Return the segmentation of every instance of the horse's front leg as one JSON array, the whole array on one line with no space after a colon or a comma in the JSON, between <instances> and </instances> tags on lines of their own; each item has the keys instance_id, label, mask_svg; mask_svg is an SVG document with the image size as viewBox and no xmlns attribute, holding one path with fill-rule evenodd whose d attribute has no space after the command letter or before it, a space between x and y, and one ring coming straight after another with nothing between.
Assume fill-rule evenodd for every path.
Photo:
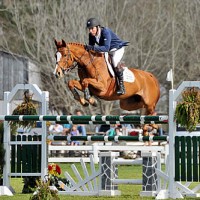
<instances>
[{"instance_id":1,"label":"horse's front leg","mask_svg":"<svg viewBox=\"0 0 200 200\"><path fill-rule=\"evenodd\" d=\"M84 98L93 106L97 107L97 100L95 98L91 97L90 92L88 87L83 90L84 94Z\"/></svg>"},{"instance_id":2,"label":"horse's front leg","mask_svg":"<svg viewBox=\"0 0 200 200\"><path fill-rule=\"evenodd\" d=\"M83 90L87 89L89 85L98 90L99 90L99 93L103 94L107 92L107 87L106 82L100 81L96 80L98 79L90 78L84 78L82 82Z\"/></svg>"},{"instance_id":3,"label":"horse's front leg","mask_svg":"<svg viewBox=\"0 0 200 200\"><path fill-rule=\"evenodd\" d=\"M96 79L92 78L84 78L82 82L83 91L84 93L85 99L89 101L89 103L93 105L93 106L97 106L97 102L96 99L95 99L90 96L89 87L88 89L89 85L98 90L100 91L98 92L102 94L106 93L107 89L106 91L107 88L105 83L101 82Z\"/></svg>"},{"instance_id":4,"label":"horse's front leg","mask_svg":"<svg viewBox=\"0 0 200 200\"><path fill-rule=\"evenodd\" d=\"M86 102L85 98L81 97L78 92L78 90L82 91L83 93L83 88L80 82L76 80L71 80L68 82L68 86L73 95L75 100L79 101L81 105L86 106L88 106L89 105L87 101Z\"/></svg>"}]
</instances>

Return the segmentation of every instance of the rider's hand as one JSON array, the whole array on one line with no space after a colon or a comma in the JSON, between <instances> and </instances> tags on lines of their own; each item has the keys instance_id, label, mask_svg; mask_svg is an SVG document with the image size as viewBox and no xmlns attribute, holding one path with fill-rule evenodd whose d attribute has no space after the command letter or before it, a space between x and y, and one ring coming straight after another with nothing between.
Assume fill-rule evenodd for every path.
<instances>
[{"instance_id":1,"label":"rider's hand","mask_svg":"<svg viewBox=\"0 0 200 200\"><path fill-rule=\"evenodd\" d=\"M94 50L94 46L90 45L85 45L85 49L88 51Z\"/></svg>"}]
</instances>

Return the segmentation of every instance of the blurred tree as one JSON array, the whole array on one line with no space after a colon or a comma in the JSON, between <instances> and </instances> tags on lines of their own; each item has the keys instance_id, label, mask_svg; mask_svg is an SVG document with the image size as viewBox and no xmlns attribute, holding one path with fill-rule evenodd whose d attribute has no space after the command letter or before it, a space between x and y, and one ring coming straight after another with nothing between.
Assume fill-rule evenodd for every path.
<instances>
[{"instance_id":1,"label":"blurred tree","mask_svg":"<svg viewBox=\"0 0 200 200\"><path fill-rule=\"evenodd\" d=\"M79 106L73 99L72 95L66 87L66 83L69 79L77 77L76 71L69 74L62 80L56 80L52 73L55 66L55 60L54 56L56 49L54 43L54 38L59 40L64 39L69 42L77 42L88 43L88 34L85 28L85 23L88 18L93 17L98 17L103 26L107 26L114 30L122 39L130 42L130 45L126 49L124 60L127 66L149 71L157 76L162 86L160 105L160 109L166 111L167 107L166 99L170 86L166 79L167 72L172 68L174 72L174 86L177 87L183 80L198 80L199 73L199 57L200 45L199 41L200 15L200 2L197 0L190 1L184 0L180 1L168 0L169 1L161 0L108 0L63 0L53 1L49 0L41 1L37 0L17 1L13 1L3 0L0 6L0 16L2 32L0 47L5 50L27 56L37 64L40 68L43 81L44 89L50 92L50 107L59 111L64 109L67 112L73 112L74 109ZM118 103L99 101L100 105L97 109L91 107L84 109L85 113L95 114L100 112L107 114L111 112L118 112Z\"/></svg>"}]
</instances>

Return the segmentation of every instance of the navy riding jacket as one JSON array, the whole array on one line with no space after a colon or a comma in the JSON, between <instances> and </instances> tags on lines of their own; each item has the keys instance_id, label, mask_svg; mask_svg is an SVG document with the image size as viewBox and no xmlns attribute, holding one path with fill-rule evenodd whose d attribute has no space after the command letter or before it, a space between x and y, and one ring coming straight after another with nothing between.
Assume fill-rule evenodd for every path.
<instances>
[{"instance_id":1,"label":"navy riding jacket","mask_svg":"<svg viewBox=\"0 0 200 200\"><path fill-rule=\"evenodd\" d=\"M113 49L115 48L118 49L124 46L127 46L127 44L130 43L122 40L110 29L105 27L101 27L101 33L99 43L96 41L96 37L89 34L89 45L93 45L98 44L98 46L94 46L94 51L99 52L108 52Z\"/></svg>"}]
</instances>

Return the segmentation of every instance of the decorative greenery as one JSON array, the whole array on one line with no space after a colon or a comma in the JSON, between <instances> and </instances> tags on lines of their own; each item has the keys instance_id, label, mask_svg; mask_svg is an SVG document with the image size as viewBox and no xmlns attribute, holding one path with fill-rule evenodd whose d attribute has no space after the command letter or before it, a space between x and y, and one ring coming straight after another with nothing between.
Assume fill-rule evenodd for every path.
<instances>
[{"instance_id":1,"label":"decorative greenery","mask_svg":"<svg viewBox=\"0 0 200 200\"><path fill-rule=\"evenodd\" d=\"M33 195L33 196L30 197L30 200L59 200L60 198L58 196L57 190L52 190L50 187L50 180L46 181L40 180L36 180L37 188Z\"/></svg>"},{"instance_id":2,"label":"decorative greenery","mask_svg":"<svg viewBox=\"0 0 200 200\"><path fill-rule=\"evenodd\" d=\"M30 95L28 90L27 89L24 93L24 101L19 105L15 108L12 114L13 115L37 115L36 107L35 106L32 102L32 96L34 95ZM13 121L9 123L14 127L17 126L27 127L31 127L29 126L33 127L35 126L35 122L33 121Z\"/></svg>"},{"instance_id":3,"label":"decorative greenery","mask_svg":"<svg viewBox=\"0 0 200 200\"><path fill-rule=\"evenodd\" d=\"M182 94L183 102L178 103L176 107L175 116L175 120L177 120L177 123L186 128L187 131L191 132L195 130L198 123L199 125L200 121L200 90L196 88L190 88L181 93Z\"/></svg>"},{"instance_id":4,"label":"decorative greenery","mask_svg":"<svg viewBox=\"0 0 200 200\"><path fill-rule=\"evenodd\" d=\"M59 187L58 182L58 177L61 173L61 169L59 165L54 163L50 163L48 166L48 174L47 179L43 180L36 180L37 189L36 190L33 195L30 199L33 200L56 200L60 198L57 195L57 190L52 190L50 186L55 186L56 188Z\"/></svg>"}]
</instances>

